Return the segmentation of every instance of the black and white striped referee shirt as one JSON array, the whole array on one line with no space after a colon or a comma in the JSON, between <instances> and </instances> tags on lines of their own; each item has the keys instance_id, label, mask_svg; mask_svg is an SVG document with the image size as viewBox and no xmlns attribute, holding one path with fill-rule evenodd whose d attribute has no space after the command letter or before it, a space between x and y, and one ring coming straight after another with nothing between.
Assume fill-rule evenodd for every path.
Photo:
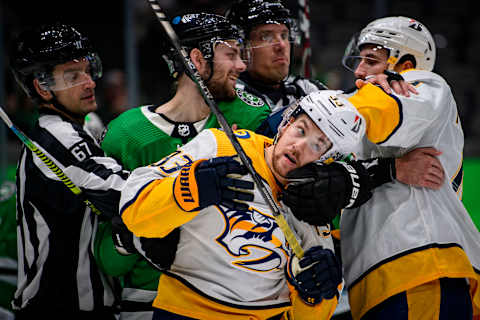
<instances>
[{"instance_id":1,"label":"black and white striped referee shirt","mask_svg":"<svg viewBox=\"0 0 480 320\"><path fill-rule=\"evenodd\" d=\"M20 157L17 170L17 225L18 247L18 284L13 303L14 309L23 309L29 307L36 309L49 308L66 312L101 310L104 306L112 306L115 301L113 292L109 282L101 273L95 262L93 252L95 234L99 217L86 206L80 197L73 194L43 162L24 147ZM117 213L120 192L128 175L114 159L106 157L100 147L90 135L84 131L81 125L72 122L53 111L41 109L39 120L35 127L29 134L30 139L82 190L84 195L107 217Z\"/></svg>"}]
</instances>

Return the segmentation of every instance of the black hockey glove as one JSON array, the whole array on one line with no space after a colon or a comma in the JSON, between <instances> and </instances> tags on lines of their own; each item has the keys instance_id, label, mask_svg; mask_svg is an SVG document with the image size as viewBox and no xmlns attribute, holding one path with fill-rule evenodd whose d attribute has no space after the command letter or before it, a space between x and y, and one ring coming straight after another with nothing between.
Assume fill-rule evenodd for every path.
<instances>
[{"instance_id":1,"label":"black hockey glove","mask_svg":"<svg viewBox=\"0 0 480 320\"><path fill-rule=\"evenodd\" d=\"M387 80L390 84L391 81L405 81L402 75L395 71L386 70L385 69L383 73L387 75Z\"/></svg>"},{"instance_id":2,"label":"black hockey glove","mask_svg":"<svg viewBox=\"0 0 480 320\"><path fill-rule=\"evenodd\" d=\"M180 237L180 229L176 228L166 236L163 238L147 238L141 237L140 239L142 254L146 257L157 267L164 270L168 270L172 264L175 258L178 244Z\"/></svg>"},{"instance_id":3,"label":"black hockey glove","mask_svg":"<svg viewBox=\"0 0 480 320\"><path fill-rule=\"evenodd\" d=\"M369 177L369 184L371 190L385 183L391 182L396 179L396 175L395 158L371 158L369 159L356 161L359 163L368 171Z\"/></svg>"},{"instance_id":4,"label":"black hockey glove","mask_svg":"<svg viewBox=\"0 0 480 320\"><path fill-rule=\"evenodd\" d=\"M290 257L285 270L287 279L291 285L295 287L303 301L311 305L319 304L323 299L331 299L339 296L338 286L342 283L342 270L339 261L333 252L329 249L324 249L320 246L316 246L307 250L303 258L299 260L296 256Z\"/></svg>"},{"instance_id":5,"label":"black hockey glove","mask_svg":"<svg viewBox=\"0 0 480 320\"><path fill-rule=\"evenodd\" d=\"M137 253L133 241L133 234L126 226L123 222L120 216L116 215L111 218L112 228L112 237L115 248L118 253L122 255L129 255Z\"/></svg>"},{"instance_id":6,"label":"black hockey glove","mask_svg":"<svg viewBox=\"0 0 480 320\"><path fill-rule=\"evenodd\" d=\"M330 222L344 208L356 207L366 202L371 196L369 181L369 174L362 164L354 161L348 163L344 162L334 162L328 165L318 162L313 162L291 171L287 175L289 182L286 188L282 193L281 199L292 211L297 218L313 225L324 225Z\"/></svg>"},{"instance_id":7,"label":"black hockey glove","mask_svg":"<svg viewBox=\"0 0 480 320\"><path fill-rule=\"evenodd\" d=\"M234 210L247 210L249 206L244 202L253 201L253 191L254 186L253 182L239 179L237 178L248 173L246 167L235 159L235 157L219 157L207 160L199 160L183 167L175 180L174 189L174 194L177 204L186 212L197 211L212 205L223 205Z\"/></svg>"}]
</instances>

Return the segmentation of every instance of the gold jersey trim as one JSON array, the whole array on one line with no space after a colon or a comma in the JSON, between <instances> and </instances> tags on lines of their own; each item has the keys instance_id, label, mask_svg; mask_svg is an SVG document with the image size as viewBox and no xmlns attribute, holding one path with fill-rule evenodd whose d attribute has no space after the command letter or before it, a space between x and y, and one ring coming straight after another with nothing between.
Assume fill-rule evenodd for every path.
<instances>
[{"instance_id":1,"label":"gold jersey trim","mask_svg":"<svg viewBox=\"0 0 480 320\"><path fill-rule=\"evenodd\" d=\"M388 298L401 292L444 277L457 278L468 278L470 285L470 291L474 308L474 315L480 314L480 292L479 288L480 278L480 272L474 270L465 252L459 246L443 247L430 247L398 257L393 257L371 270L349 288L349 298L353 319L358 320L368 311Z\"/></svg>"},{"instance_id":2,"label":"gold jersey trim","mask_svg":"<svg viewBox=\"0 0 480 320\"><path fill-rule=\"evenodd\" d=\"M158 293L153 303L154 307L185 316L197 319L212 320L241 320L250 319L254 320L267 319L284 312L288 310L291 306L283 304L277 307L271 306L266 306L262 309L256 308L237 308L220 303L207 298L197 293L179 280L163 273L159 280Z\"/></svg>"}]
</instances>

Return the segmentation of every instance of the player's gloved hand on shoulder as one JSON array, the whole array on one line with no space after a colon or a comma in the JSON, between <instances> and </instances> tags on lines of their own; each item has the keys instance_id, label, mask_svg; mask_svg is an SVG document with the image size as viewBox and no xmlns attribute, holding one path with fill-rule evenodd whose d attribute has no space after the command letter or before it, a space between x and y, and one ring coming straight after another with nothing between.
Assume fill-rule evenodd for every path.
<instances>
[{"instance_id":1,"label":"player's gloved hand on shoulder","mask_svg":"<svg viewBox=\"0 0 480 320\"><path fill-rule=\"evenodd\" d=\"M313 305L320 303L324 299L331 299L339 296L338 286L342 283L342 270L339 261L331 249L323 249L322 246L316 246L307 250L303 258L299 259L295 256L291 256L286 266L285 272L288 282L295 287L303 301L308 304Z\"/></svg>"},{"instance_id":2,"label":"player's gloved hand on shoulder","mask_svg":"<svg viewBox=\"0 0 480 320\"><path fill-rule=\"evenodd\" d=\"M246 202L253 200L253 192L254 186L253 182L239 179L239 177L248 173L247 168L233 157L219 157L206 160L199 160L183 167L175 180L174 189L174 196L179 206L186 212L197 211L212 205L222 205L235 210L248 210L248 205Z\"/></svg>"},{"instance_id":3,"label":"player's gloved hand on shoulder","mask_svg":"<svg viewBox=\"0 0 480 320\"><path fill-rule=\"evenodd\" d=\"M129 255L137 253L133 241L133 234L126 226L120 216L116 215L111 218L112 228L112 237L115 248L118 253L122 255Z\"/></svg>"},{"instance_id":4,"label":"player's gloved hand on shoulder","mask_svg":"<svg viewBox=\"0 0 480 320\"><path fill-rule=\"evenodd\" d=\"M292 211L292 212L298 219L314 225L324 225L330 222L344 208L356 207L366 202L371 196L369 181L369 174L362 164L355 161L347 162L339 162L338 161L328 164L317 162L309 163L302 167L290 171L287 175L288 183L286 188L282 193L281 199Z\"/></svg>"}]
</instances>

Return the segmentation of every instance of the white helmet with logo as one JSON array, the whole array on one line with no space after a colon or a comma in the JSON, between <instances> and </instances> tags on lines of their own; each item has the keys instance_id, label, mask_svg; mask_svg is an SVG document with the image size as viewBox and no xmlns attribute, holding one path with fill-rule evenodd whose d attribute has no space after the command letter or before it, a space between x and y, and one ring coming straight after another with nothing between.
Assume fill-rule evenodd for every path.
<instances>
[{"instance_id":1,"label":"white helmet with logo","mask_svg":"<svg viewBox=\"0 0 480 320\"><path fill-rule=\"evenodd\" d=\"M363 117L357 110L352 103L348 101L341 91L329 90L319 90L311 93L303 98L297 103L287 109L283 116L283 120L279 127L280 128L286 125L292 117L296 117L303 113L307 114L314 123L319 127L332 143L332 147L320 157L320 161L338 160L350 154L361 141L365 133L366 127L366 122Z\"/></svg>"},{"instance_id":2,"label":"white helmet with logo","mask_svg":"<svg viewBox=\"0 0 480 320\"><path fill-rule=\"evenodd\" d=\"M358 51L363 44L376 44L389 49L389 70L393 68L400 58L407 54L414 56L416 60L416 69L432 71L435 62L436 52L435 42L431 34L423 24L414 19L401 16L395 16L378 19L368 24L361 32L358 38L357 45Z\"/></svg>"}]
</instances>

